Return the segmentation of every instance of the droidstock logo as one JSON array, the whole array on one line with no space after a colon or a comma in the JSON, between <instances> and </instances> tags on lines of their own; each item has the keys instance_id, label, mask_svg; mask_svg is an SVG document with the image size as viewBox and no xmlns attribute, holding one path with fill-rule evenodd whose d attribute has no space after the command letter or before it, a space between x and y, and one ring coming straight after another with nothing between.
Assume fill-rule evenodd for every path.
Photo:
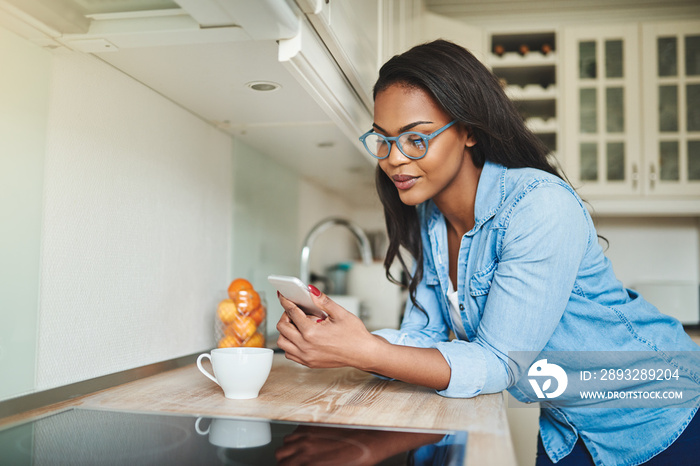
<instances>
[{"instance_id":1,"label":"droidstock logo","mask_svg":"<svg viewBox=\"0 0 700 466\"><path fill-rule=\"evenodd\" d=\"M528 372L529 381L535 392L538 398L542 399L547 398L555 398L561 395L566 389L568 382L568 378L565 371L559 366L555 364L547 362L547 359L541 359L532 364ZM556 389L552 392L548 392L552 384L552 378L557 381ZM541 378L543 381L541 387L538 381Z\"/></svg>"}]
</instances>

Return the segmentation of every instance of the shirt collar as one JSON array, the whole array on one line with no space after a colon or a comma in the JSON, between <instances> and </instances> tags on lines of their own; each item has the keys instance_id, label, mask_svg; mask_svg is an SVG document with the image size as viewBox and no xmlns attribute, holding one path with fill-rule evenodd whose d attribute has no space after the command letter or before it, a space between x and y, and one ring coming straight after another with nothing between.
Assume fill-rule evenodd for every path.
<instances>
[{"instance_id":1,"label":"shirt collar","mask_svg":"<svg viewBox=\"0 0 700 466\"><path fill-rule=\"evenodd\" d=\"M507 167L487 161L486 161L481 173L478 184L474 212L475 210L475 226L473 231L479 228L487 221L494 216L505 200L506 196L505 182Z\"/></svg>"}]
</instances>

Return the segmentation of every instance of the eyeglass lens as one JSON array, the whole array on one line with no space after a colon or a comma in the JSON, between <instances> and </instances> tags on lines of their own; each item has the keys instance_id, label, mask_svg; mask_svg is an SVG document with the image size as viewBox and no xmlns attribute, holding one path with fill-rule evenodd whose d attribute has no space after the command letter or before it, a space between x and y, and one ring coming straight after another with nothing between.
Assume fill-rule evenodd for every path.
<instances>
[{"instance_id":1,"label":"eyeglass lens","mask_svg":"<svg viewBox=\"0 0 700 466\"><path fill-rule=\"evenodd\" d=\"M427 148L427 142L421 135L410 133L405 133L400 136L398 143L402 152L409 157L414 158L419 158L425 155ZM369 134L365 141L367 146L374 156L380 158L384 158L388 156L389 148L389 142L383 136L376 134Z\"/></svg>"}]
</instances>

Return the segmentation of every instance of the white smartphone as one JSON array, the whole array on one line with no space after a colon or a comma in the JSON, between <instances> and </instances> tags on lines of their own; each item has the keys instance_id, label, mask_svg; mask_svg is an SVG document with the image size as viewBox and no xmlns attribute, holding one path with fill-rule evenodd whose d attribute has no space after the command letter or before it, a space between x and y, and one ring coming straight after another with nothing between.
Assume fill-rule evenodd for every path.
<instances>
[{"instance_id":1,"label":"white smartphone","mask_svg":"<svg viewBox=\"0 0 700 466\"><path fill-rule=\"evenodd\" d=\"M328 315L321 309L314 304L307 286L297 277L278 275L269 275L268 280L280 293L283 296L293 302L307 314L316 316L320 318L324 318Z\"/></svg>"}]
</instances>

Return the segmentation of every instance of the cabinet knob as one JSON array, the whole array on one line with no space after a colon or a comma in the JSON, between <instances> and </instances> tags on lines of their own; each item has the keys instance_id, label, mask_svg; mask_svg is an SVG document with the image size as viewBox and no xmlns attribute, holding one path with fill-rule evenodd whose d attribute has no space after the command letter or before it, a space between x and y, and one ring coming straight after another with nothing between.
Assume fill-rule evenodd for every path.
<instances>
[{"instance_id":1,"label":"cabinet knob","mask_svg":"<svg viewBox=\"0 0 700 466\"><path fill-rule=\"evenodd\" d=\"M638 167L636 163L635 162L632 166L632 172L631 176L632 184L633 189L637 189L639 178L639 172Z\"/></svg>"},{"instance_id":2,"label":"cabinet knob","mask_svg":"<svg viewBox=\"0 0 700 466\"><path fill-rule=\"evenodd\" d=\"M651 164L650 166L649 181L651 190L652 189L654 189L657 178L656 168L655 164Z\"/></svg>"}]
</instances>

